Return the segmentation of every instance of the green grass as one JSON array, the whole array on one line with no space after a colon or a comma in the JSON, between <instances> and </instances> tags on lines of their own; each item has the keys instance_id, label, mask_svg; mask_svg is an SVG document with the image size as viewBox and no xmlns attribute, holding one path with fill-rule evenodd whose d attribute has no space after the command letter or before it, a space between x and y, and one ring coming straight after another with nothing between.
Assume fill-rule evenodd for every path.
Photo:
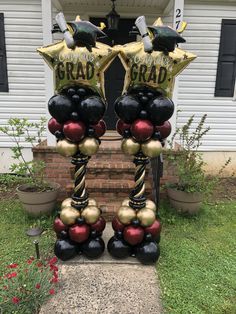
<instances>
[{"instance_id":1,"label":"green grass","mask_svg":"<svg viewBox=\"0 0 236 314\"><path fill-rule=\"evenodd\" d=\"M179 215L170 209L168 204L162 204L160 212L163 224L161 244L161 256L157 268L162 290L162 300L164 308L167 313L178 313L182 314L195 313L219 314L224 313L232 314L236 313L236 228L236 201L228 203L214 204L204 206L198 216L187 218ZM0 275L6 270L5 266L12 262L24 262L30 256L35 255L34 247L25 234L26 230L33 226L40 226L45 230L40 240L40 250L43 255L53 255L53 245L55 241L55 236L52 228L53 216L37 219L29 218L24 212L19 202L15 199L1 199L0 204Z\"/></svg>"},{"instance_id":2,"label":"green grass","mask_svg":"<svg viewBox=\"0 0 236 314\"><path fill-rule=\"evenodd\" d=\"M37 219L28 217L23 210L21 205L19 201L15 199L6 200L2 199L0 202L0 275L6 271L6 265L13 262L19 263L27 260L31 256L35 256L35 251L34 246L25 233L27 229L34 226L38 226L42 227L44 231L41 237L40 242L40 249L41 255L53 255L53 245L55 241L55 236L52 228L53 216L49 217L42 217Z\"/></svg>"},{"instance_id":3,"label":"green grass","mask_svg":"<svg viewBox=\"0 0 236 314\"><path fill-rule=\"evenodd\" d=\"M197 216L188 218L177 214L169 208L169 204L162 204L160 214L162 218L163 224L161 243L161 256L157 268L159 278L161 285L163 306L166 313L210 313L214 314L223 313L233 314L236 313L236 202L234 202L205 205Z\"/></svg>"}]
</instances>

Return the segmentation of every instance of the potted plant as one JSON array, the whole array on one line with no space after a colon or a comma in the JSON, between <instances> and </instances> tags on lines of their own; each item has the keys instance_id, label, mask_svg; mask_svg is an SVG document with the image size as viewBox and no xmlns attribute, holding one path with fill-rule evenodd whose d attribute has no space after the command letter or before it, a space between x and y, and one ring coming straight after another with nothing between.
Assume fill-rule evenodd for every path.
<instances>
[{"instance_id":1,"label":"potted plant","mask_svg":"<svg viewBox=\"0 0 236 314\"><path fill-rule=\"evenodd\" d=\"M202 157L202 154L198 151L202 143L202 139L210 129L209 127L205 127L205 122L207 115L203 115L196 127L194 128L193 123L195 123L194 119L194 115L192 115L184 126L177 129L169 142L170 148L167 152L167 158L169 162L173 164L175 169L178 180L176 183L167 183L167 192L171 205L178 211L190 214L194 214L198 212L201 206L204 197L212 191L218 180L219 175L230 162L230 157L220 170L218 176L209 179L204 168L205 164Z\"/></svg>"},{"instance_id":2,"label":"potted plant","mask_svg":"<svg viewBox=\"0 0 236 314\"><path fill-rule=\"evenodd\" d=\"M12 158L17 161L10 166L11 172L24 178L24 183L16 188L19 199L22 203L25 210L30 216L39 216L51 213L55 206L58 193L60 186L59 184L45 181L44 177L45 163L40 160L34 160L26 161L21 144L22 140L30 144L28 145L32 148L42 141L42 135L45 130L46 118L41 118L39 122L30 122L26 119L10 118L6 127L0 127L0 131L7 135L15 145L11 148L13 155L12 153Z\"/></svg>"}]
</instances>

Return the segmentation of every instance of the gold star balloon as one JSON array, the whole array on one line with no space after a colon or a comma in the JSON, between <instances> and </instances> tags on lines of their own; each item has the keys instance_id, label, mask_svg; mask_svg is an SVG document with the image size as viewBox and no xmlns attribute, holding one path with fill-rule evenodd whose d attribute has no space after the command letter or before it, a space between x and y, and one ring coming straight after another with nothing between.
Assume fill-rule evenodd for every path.
<instances>
[{"instance_id":1,"label":"gold star balloon","mask_svg":"<svg viewBox=\"0 0 236 314\"><path fill-rule=\"evenodd\" d=\"M36 49L54 72L54 84L55 92L59 92L64 88L75 85L81 84L90 87L102 97L105 98L104 85L104 73L110 64L120 51L112 49L110 46L97 42L95 47L91 47L91 52L85 47L79 47L77 46L72 49L67 46L65 40L60 41L60 42Z\"/></svg>"},{"instance_id":2,"label":"gold star balloon","mask_svg":"<svg viewBox=\"0 0 236 314\"><path fill-rule=\"evenodd\" d=\"M123 93L127 92L131 87L139 85L143 85L151 87L161 91L165 96L170 97L172 96L174 85L174 80L176 76L180 74L187 65L197 57L193 54L185 51L179 48L175 48L172 52L155 51L154 49L151 53L145 53L143 42L133 42L120 46L116 46L115 49L120 51L119 56L126 71ZM153 23L153 28L149 28L149 33L153 30L151 37L154 43L155 36L158 36L156 29L156 25L161 27L162 23L160 19L159 19ZM176 32L170 28L172 32L167 30L164 35L169 36L168 33L172 36L171 40L176 40L173 36L173 32ZM180 35L176 35L176 39Z\"/></svg>"}]
</instances>

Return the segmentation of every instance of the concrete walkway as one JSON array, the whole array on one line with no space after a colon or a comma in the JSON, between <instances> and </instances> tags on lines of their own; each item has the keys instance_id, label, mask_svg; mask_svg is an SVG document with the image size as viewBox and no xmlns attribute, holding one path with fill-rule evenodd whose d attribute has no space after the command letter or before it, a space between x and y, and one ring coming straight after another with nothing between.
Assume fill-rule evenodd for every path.
<instances>
[{"instance_id":1,"label":"concrete walkway","mask_svg":"<svg viewBox=\"0 0 236 314\"><path fill-rule=\"evenodd\" d=\"M62 289L46 304L41 309L40 314L130 314L157 314L162 313L160 301L160 293L158 284L156 271L154 266L144 266L137 262L136 258L130 258L120 261L111 258L106 251L100 259L92 261L79 257L60 264ZM108 225L102 237L106 243L113 233L110 225Z\"/></svg>"}]
</instances>

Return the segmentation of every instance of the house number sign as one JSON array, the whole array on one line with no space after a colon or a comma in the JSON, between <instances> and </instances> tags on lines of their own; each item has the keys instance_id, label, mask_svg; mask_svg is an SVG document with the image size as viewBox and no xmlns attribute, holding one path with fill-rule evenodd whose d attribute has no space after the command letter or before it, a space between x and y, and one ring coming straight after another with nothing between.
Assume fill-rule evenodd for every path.
<instances>
[{"instance_id":1,"label":"house number sign","mask_svg":"<svg viewBox=\"0 0 236 314\"><path fill-rule=\"evenodd\" d=\"M175 0L174 13L174 20L173 27L175 30L179 30L181 27L181 26L183 19L184 0Z\"/></svg>"}]
</instances>

